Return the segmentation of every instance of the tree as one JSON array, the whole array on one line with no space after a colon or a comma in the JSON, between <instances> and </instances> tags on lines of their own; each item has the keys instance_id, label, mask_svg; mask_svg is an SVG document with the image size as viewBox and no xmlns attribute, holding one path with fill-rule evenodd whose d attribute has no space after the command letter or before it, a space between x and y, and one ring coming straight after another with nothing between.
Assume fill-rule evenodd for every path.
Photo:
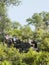
<instances>
[{"instance_id":1,"label":"tree","mask_svg":"<svg viewBox=\"0 0 49 65\"><path fill-rule=\"evenodd\" d=\"M22 34L21 32L22 36L22 40L27 41L32 38L33 38L33 32L29 26L27 25L25 25L22 29L21 27Z\"/></svg>"},{"instance_id":2,"label":"tree","mask_svg":"<svg viewBox=\"0 0 49 65\"><path fill-rule=\"evenodd\" d=\"M42 41L40 45L38 47L40 51L43 50L41 51L45 51L49 52L49 38L45 38L43 39L42 40Z\"/></svg>"},{"instance_id":3,"label":"tree","mask_svg":"<svg viewBox=\"0 0 49 65\"><path fill-rule=\"evenodd\" d=\"M9 26L9 21L10 21L7 16L6 9L7 5L9 5L14 4L12 5L16 4L19 5L20 1L18 0L0 0L0 30L1 36L4 40L4 36L5 28L7 30Z\"/></svg>"},{"instance_id":4,"label":"tree","mask_svg":"<svg viewBox=\"0 0 49 65\"><path fill-rule=\"evenodd\" d=\"M8 4L11 5L9 4L14 4L15 3L16 4L20 2L19 0L0 0L0 22L1 28L0 26L1 29L5 28L3 27L7 25L4 25L8 22L6 21L10 19L7 18L6 10L6 6L4 5Z\"/></svg>"},{"instance_id":5,"label":"tree","mask_svg":"<svg viewBox=\"0 0 49 65\"><path fill-rule=\"evenodd\" d=\"M18 22L12 22L12 24L11 24L13 29L19 29L21 26L22 25Z\"/></svg>"},{"instance_id":6,"label":"tree","mask_svg":"<svg viewBox=\"0 0 49 65\"><path fill-rule=\"evenodd\" d=\"M41 44L38 45L38 47L41 51L42 50L46 51L44 50L48 51L49 49L49 42L48 44L49 40L48 42L49 38L49 12L43 12L39 13L35 13L32 17L27 19L28 24L31 24L35 26L35 30L33 35L33 39L38 41L36 42Z\"/></svg>"},{"instance_id":7,"label":"tree","mask_svg":"<svg viewBox=\"0 0 49 65\"><path fill-rule=\"evenodd\" d=\"M44 38L45 31L42 29L38 29L38 30L34 32L33 37L33 39L39 41L39 42L42 41L43 37Z\"/></svg>"},{"instance_id":8,"label":"tree","mask_svg":"<svg viewBox=\"0 0 49 65\"><path fill-rule=\"evenodd\" d=\"M47 30L49 26L49 13L47 12L44 12L40 13L35 13L32 17L27 19L27 21L29 24L33 24L36 28L36 30L40 28L45 29L43 30Z\"/></svg>"},{"instance_id":9,"label":"tree","mask_svg":"<svg viewBox=\"0 0 49 65\"><path fill-rule=\"evenodd\" d=\"M19 5L21 1L19 0L0 0L0 3L4 3L2 4L7 5L13 4L14 6L14 4Z\"/></svg>"}]
</instances>

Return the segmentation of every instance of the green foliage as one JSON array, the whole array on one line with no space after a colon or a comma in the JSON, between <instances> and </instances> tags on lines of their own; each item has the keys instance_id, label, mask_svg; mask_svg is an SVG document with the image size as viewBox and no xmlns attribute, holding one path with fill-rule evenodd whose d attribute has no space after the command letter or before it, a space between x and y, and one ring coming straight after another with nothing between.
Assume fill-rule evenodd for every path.
<instances>
[{"instance_id":1,"label":"green foliage","mask_svg":"<svg viewBox=\"0 0 49 65\"><path fill-rule=\"evenodd\" d=\"M18 29L22 26L21 25L19 22L12 22L12 29Z\"/></svg>"},{"instance_id":2,"label":"green foliage","mask_svg":"<svg viewBox=\"0 0 49 65\"><path fill-rule=\"evenodd\" d=\"M33 38L39 41L41 41L43 39L45 31L42 29L38 29L38 30L34 32Z\"/></svg>"},{"instance_id":3,"label":"green foliage","mask_svg":"<svg viewBox=\"0 0 49 65\"><path fill-rule=\"evenodd\" d=\"M29 26L30 25L26 25L22 27L20 24L21 23L15 22L14 23L10 21L10 20L7 16L6 9L7 5L12 5L10 4L15 5L15 4L18 5L20 4L20 0L0 0L0 65L49 65L49 13L47 12L35 13L32 17L27 19L28 24L31 24L35 26L35 31L33 32ZM10 48L8 47L7 47L6 43L3 47L3 43L1 42L3 42L5 33L7 33L11 35L11 36L15 35L20 39L24 41L28 41L29 39L33 39L39 41L36 43L40 43L38 46L39 52L37 52L31 48L29 50L27 53L21 53L20 54L19 49L17 49L11 46Z\"/></svg>"},{"instance_id":4,"label":"green foliage","mask_svg":"<svg viewBox=\"0 0 49 65\"><path fill-rule=\"evenodd\" d=\"M22 40L28 41L29 39L33 38L33 32L29 26L27 25L24 26L24 27L20 29L21 31Z\"/></svg>"},{"instance_id":5,"label":"green foliage","mask_svg":"<svg viewBox=\"0 0 49 65\"><path fill-rule=\"evenodd\" d=\"M49 38L44 38L38 48L40 49L38 50L47 51L49 52Z\"/></svg>"},{"instance_id":6,"label":"green foliage","mask_svg":"<svg viewBox=\"0 0 49 65\"><path fill-rule=\"evenodd\" d=\"M16 5L14 4L19 5L20 4L20 0L0 0L0 35L1 33L0 41L1 41L5 38L3 38L5 34L6 33L10 30L11 30L10 26L11 28L11 22L7 16L7 12L6 14L7 8L6 10L7 5L12 5L10 4Z\"/></svg>"},{"instance_id":7,"label":"green foliage","mask_svg":"<svg viewBox=\"0 0 49 65\"><path fill-rule=\"evenodd\" d=\"M35 13L32 17L27 19L27 21L30 25L31 24L35 25L36 29L41 28L46 30L49 25L49 13L47 12L43 12L39 13Z\"/></svg>"},{"instance_id":8,"label":"green foliage","mask_svg":"<svg viewBox=\"0 0 49 65\"><path fill-rule=\"evenodd\" d=\"M19 5L21 1L19 0L0 0L0 3L3 3L5 5L11 5L11 4L19 6L17 5Z\"/></svg>"},{"instance_id":9,"label":"green foliage","mask_svg":"<svg viewBox=\"0 0 49 65\"><path fill-rule=\"evenodd\" d=\"M1 64L2 65L13 65L8 61L4 60Z\"/></svg>"},{"instance_id":10,"label":"green foliage","mask_svg":"<svg viewBox=\"0 0 49 65\"><path fill-rule=\"evenodd\" d=\"M33 34L33 39L37 41L38 44L39 42L38 47L38 49L44 51L48 51L49 53L49 12L43 12L39 13L35 13L32 17L27 19L27 21L30 25L31 24L35 26L35 30Z\"/></svg>"},{"instance_id":11,"label":"green foliage","mask_svg":"<svg viewBox=\"0 0 49 65\"><path fill-rule=\"evenodd\" d=\"M41 52L43 51L37 52L31 48L29 50L27 53L20 53L18 49L12 47L10 48L6 47L8 46L3 46L1 42L0 47L0 65L41 65L39 64L43 65L41 64L45 65L49 65L49 52L43 52L45 51Z\"/></svg>"}]
</instances>

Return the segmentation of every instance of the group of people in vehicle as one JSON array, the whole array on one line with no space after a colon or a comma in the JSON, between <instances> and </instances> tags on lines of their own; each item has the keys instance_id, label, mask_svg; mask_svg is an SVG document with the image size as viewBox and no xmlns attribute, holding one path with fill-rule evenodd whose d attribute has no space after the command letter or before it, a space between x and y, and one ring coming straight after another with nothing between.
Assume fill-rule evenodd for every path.
<instances>
[{"instance_id":1,"label":"group of people in vehicle","mask_svg":"<svg viewBox=\"0 0 49 65\"><path fill-rule=\"evenodd\" d=\"M37 42L35 40L31 41L31 45L29 42L24 42L19 39L15 36L11 37L11 36L7 34L6 36L5 34L5 44L6 42L8 47L10 47L13 43L14 45L14 47L19 49L21 51L19 52L24 51L28 51L30 47L38 48L37 47Z\"/></svg>"}]
</instances>

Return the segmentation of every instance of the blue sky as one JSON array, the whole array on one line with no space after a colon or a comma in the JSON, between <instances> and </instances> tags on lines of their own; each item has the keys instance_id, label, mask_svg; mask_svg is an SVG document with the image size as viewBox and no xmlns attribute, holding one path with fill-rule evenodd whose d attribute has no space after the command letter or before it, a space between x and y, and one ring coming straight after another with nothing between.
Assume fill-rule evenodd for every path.
<instances>
[{"instance_id":1,"label":"blue sky","mask_svg":"<svg viewBox=\"0 0 49 65\"><path fill-rule=\"evenodd\" d=\"M16 7L10 7L12 6L8 7L8 17L13 21L17 21L21 23L22 25L26 24L26 19L30 17L35 13L41 12L44 11L48 11L49 13L49 0L20 0L22 1L21 5L17 6L19 7L14 6Z\"/></svg>"}]
</instances>

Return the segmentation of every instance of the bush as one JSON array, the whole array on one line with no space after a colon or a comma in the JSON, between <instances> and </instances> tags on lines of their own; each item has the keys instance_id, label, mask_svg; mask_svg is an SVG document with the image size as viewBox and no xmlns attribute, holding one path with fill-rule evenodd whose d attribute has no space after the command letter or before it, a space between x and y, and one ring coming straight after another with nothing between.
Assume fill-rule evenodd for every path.
<instances>
[{"instance_id":1,"label":"bush","mask_svg":"<svg viewBox=\"0 0 49 65\"><path fill-rule=\"evenodd\" d=\"M12 47L8 48L7 46L2 46L4 45L0 44L0 65L41 65L39 64L43 65L41 64L46 65L46 64L49 65L49 52L42 51L38 52L37 52L31 48L29 50L27 53L20 53L18 49Z\"/></svg>"}]
</instances>

